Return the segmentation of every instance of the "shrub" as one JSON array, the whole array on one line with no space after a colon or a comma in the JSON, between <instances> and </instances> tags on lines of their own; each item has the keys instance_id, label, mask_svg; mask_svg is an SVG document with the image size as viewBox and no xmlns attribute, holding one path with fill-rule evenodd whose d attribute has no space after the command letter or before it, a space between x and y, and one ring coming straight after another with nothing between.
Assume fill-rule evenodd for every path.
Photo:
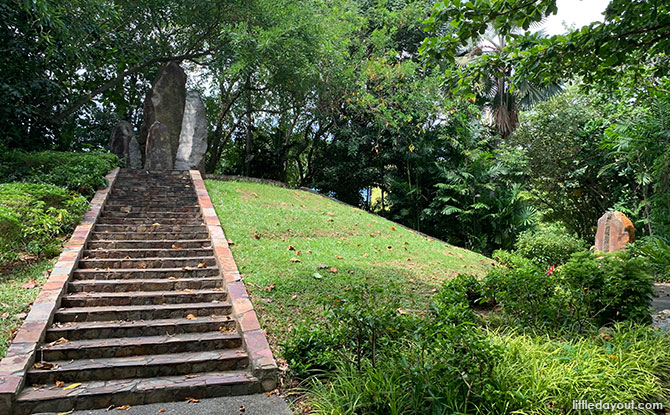
<instances>
[{"instance_id":1,"label":"shrub","mask_svg":"<svg viewBox=\"0 0 670 415\"><path fill-rule=\"evenodd\" d=\"M398 312L399 307L397 301L387 292L364 285L355 286L347 293L339 297L330 297L324 300L326 311L324 322L316 325L310 322L303 323L295 328L290 339L282 345L283 355L292 366L294 376L303 377L314 374L320 371L333 369L336 361L345 357L351 363L359 367L368 359L374 367L378 359L378 351L398 338L406 334L411 320L410 316Z\"/></svg>"},{"instance_id":2,"label":"shrub","mask_svg":"<svg viewBox=\"0 0 670 415\"><path fill-rule=\"evenodd\" d=\"M651 319L649 311L653 292L653 279L649 272L649 267L645 258L633 257L626 251L619 251L601 256L591 252L581 252L574 254L566 264L560 268L559 275L569 291L570 305L575 310L575 314L579 321L592 320L595 324L604 325L609 323L628 320L643 323L649 323Z\"/></svg>"},{"instance_id":3,"label":"shrub","mask_svg":"<svg viewBox=\"0 0 670 415\"><path fill-rule=\"evenodd\" d=\"M667 240L657 237L650 237L631 244L633 251L636 255L643 256L648 259L652 270L657 281L664 282L670 282L670 244Z\"/></svg>"},{"instance_id":4,"label":"shrub","mask_svg":"<svg viewBox=\"0 0 670 415\"><path fill-rule=\"evenodd\" d=\"M60 247L60 242L57 238L73 230L87 209L88 204L85 198L78 195L74 195L62 188L46 184L16 183L0 184L0 264L13 261L19 258L19 252L25 252L40 256L47 256L56 254Z\"/></svg>"},{"instance_id":5,"label":"shrub","mask_svg":"<svg viewBox=\"0 0 670 415\"><path fill-rule=\"evenodd\" d=\"M493 253L492 257L498 264L504 267L512 269L513 268L519 268L526 267L534 265L534 262L530 259L519 254L515 252L503 250L497 250Z\"/></svg>"},{"instance_id":6,"label":"shrub","mask_svg":"<svg viewBox=\"0 0 670 415\"><path fill-rule=\"evenodd\" d=\"M566 232L554 227L549 227L544 229L532 231L527 231L520 234L515 245L516 253L544 267L557 266L565 264L573 253L584 250L584 243L579 239L570 235Z\"/></svg>"},{"instance_id":7,"label":"shrub","mask_svg":"<svg viewBox=\"0 0 670 415\"><path fill-rule=\"evenodd\" d=\"M363 302L354 294L349 306L338 306L337 311L328 315L326 326L342 328L334 331L315 326L307 333L303 330L293 331L305 340L293 340L291 349L283 352L293 360L301 356L311 359L310 363L326 360L331 367L327 372L312 372L319 375L310 379L310 405L316 413L371 413L412 414L465 412L481 400L490 384L490 376L497 350L486 337L485 332L474 324L475 316L469 309L465 295L455 304L451 289L447 286L436 297L430 314L420 317L402 313L385 303ZM317 359L312 351L297 351L296 347L309 347L315 345L322 351ZM357 344L365 344L364 353L358 353ZM360 331L367 334L358 340ZM339 340L333 343L333 332ZM372 341L375 332L378 340Z\"/></svg>"},{"instance_id":8,"label":"shrub","mask_svg":"<svg viewBox=\"0 0 670 415\"><path fill-rule=\"evenodd\" d=\"M498 305L506 321L510 324L537 329L556 329L568 325L570 321L570 311L566 306L566 299L560 287L560 282L555 273L548 272L536 265L532 264L507 269L498 267L490 272L485 279L485 296L489 301Z\"/></svg>"},{"instance_id":9,"label":"shrub","mask_svg":"<svg viewBox=\"0 0 670 415\"><path fill-rule=\"evenodd\" d=\"M98 188L106 186L105 176L111 169L119 164L119 159L115 155L107 153L73 153L48 151L33 153L18 151L11 151L0 154L0 181L5 183L16 182L44 183L62 187L89 197L93 195Z\"/></svg>"}]
</instances>

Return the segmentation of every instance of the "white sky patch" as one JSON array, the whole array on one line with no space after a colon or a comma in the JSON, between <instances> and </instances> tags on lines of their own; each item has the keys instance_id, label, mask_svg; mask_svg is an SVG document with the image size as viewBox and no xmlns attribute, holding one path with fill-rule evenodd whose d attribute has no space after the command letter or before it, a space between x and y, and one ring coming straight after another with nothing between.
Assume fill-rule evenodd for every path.
<instances>
[{"instance_id":1,"label":"white sky patch","mask_svg":"<svg viewBox=\"0 0 670 415\"><path fill-rule=\"evenodd\" d=\"M610 1L611 0L558 0L557 5L558 11L556 15L549 16L545 24L539 28L544 30L548 36L566 33L565 24L569 27L580 28L593 22L603 20L603 13Z\"/></svg>"}]
</instances>

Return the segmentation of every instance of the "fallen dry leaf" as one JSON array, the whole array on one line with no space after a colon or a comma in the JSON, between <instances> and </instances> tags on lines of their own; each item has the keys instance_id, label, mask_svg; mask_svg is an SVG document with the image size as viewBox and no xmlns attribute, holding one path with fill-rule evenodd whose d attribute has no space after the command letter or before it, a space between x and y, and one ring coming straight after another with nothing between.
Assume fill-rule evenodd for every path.
<instances>
[{"instance_id":1,"label":"fallen dry leaf","mask_svg":"<svg viewBox=\"0 0 670 415\"><path fill-rule=\"evenodd\" d=\"M197 266L197 268L205 268L206 266L206 264L204 263L199 263Z\"/></svg>"},{"instance_id":2,"label":"fallen dry leaf","mask_svg":"<svg viewBox=\"0 0 670 415\"><path fill-rule=\"evenodd\" d=\"M174 244L172 245L172 249L178 250L181 249L181 248Z\"/></svg>"},{"instance_id":3,"label":"fallen dry leaf","mask_svg":"<svg viewBox=\"0 0 670 415\"><path fill-rule=\"evenodd\" d=\"M41 361L39 362L34 363L33 367L36 369L41 370L51 370L56 369L60 366L59 365L48 362Z\"/></svg>"},{"instance_id":4,"label":"fallen dry leaf","mask_svg":"<svg viewBox=\"0 0 670 415\"><path fill-rule=\"evenodd\" d=\"M265 286L264 289L265 292L269 292L273 290L275 288L275 284L273 282L272 284Z\"/></svg>"},{"instance_id":5,"label":"fallen dry leaf","mask_svg":"<svg viewBox=\"0 0 670 415\"><path fill-rule=\"evenodd\" d=\"M233 240L229 239L227 241L228 245L233 246L234 244Z\"/></svg>"},{"instance_id":6,"label":"fallen dry leaf","mask_svg":"<svg viewBox=\"0 0 670 415\"><path fill-rule=\"evenodd\" d=\"M30 280L21 286L20 288L27 289L31 289L35 287L36 285L36 281L34 280Z\"/></svg>"},{"instance_id":7,"label":"fallen dry leaf","mask_svg":"<svg viewBox=\"0 0 670 415\"><path fill-rule=\"evenodd\" d=\"M253 237L258 240L262 237L258 234L259 233L254 232Z\"/></svg>"},{"instance_id":8,"label":"fallen dry leaf","mask_svg":"<svg viewBox=\"0 0 670 415\"><path fill-rule=\"evenodd\" d=\"M166 412L166 410L161 408L161 409L158 410L157 413L162 413Z\"/></svg>"},{"instance_id":9,"label":"fallen dry leaf","mask_svg":"<svg viewBox=\"0 0 670 415\"><path fill-rule=\"evenodd\" d=\"M74 409L72 409L72 410L64 412L60 412L56 414L58 415L68 415L73 413L74 411Z\"/></svg>"},{"instance_id":10,"label":"fallen dry leaf","mask_svg":"<svg viewBox=\"0 0 670 415\"><path fill-rule=\"evenodd\" d=\"M10 314L9 312L7 312L3 313L0 317L3 319L7 319L8 318Z\"/></svg>"},{"instance_id":11,"label":"fallen dry leaf","mask_svg":"<svg viewBox=\"0 0 670 415\"><path fill-rule=\"evenodd\" d=\"M397 311L399 314L403 315L407 314L406 311L402 310L404 309L398 308Z\"/></svg>"},{"instance_id":12,"label":"fallen dry leaf","mask_svg":"<svg viewBox=\"0 0 670 415\"><path fill-rule=\"evenodd\" d=\"M186 400L188 403L196 403L200 402L200 400L192 397L187 397Z\"/></svg>"},{"instance_id":13,"label":"fallen dry leaf","mask_svg":"<svg viewBox=\"0 0 670 415\"><path fill-rule=\"evenodd\" d=\"M184 318L191 320L195 320L196 318L193 314L189 314Z\"/></svg>"},{"instance_id":14,"label":"fallen dry leaf","mask_svg":"<svg viewBox=\"0 0 670 415\"><path fill-rule=\"evenodd\" d=\"M289 251L295 251L295 249L293 245L289 245L288 248Z\"/></svg>"},{"instance_id":15,"label":"fallen dry leaf","mask_svg":"<svg viewBox=\"0 0 670 415\"><path fill-rule=\"evenodd\" d=\"M114 408L114 409L119 410L126 410L130 409L131 406L126 404L126 405L119 406Z\"/></svg>"},{"instance_id":16,"label":"fallen dry leaf","mask_svg":"<svg viewBox=\"0 0 670 415\"><path fill-rule=\"evenodd\" d=\"M332 267L328 269L328 272L332 273L336 273L334 274L338 273L338 269L334 267Z\"/></svg>"},{"instance_id":17,"label":"fallen dry leaf","mask_svg":"<svg viewBox=\"0 0 670 415\"><path fill-rule=\"evenodd\" d=\"M289 260L292 262L297 263L301 262L300 259L293 257Z\"/></svg>"},{"instance_id":18,"label":"fallen dry leaf","mask_svg":"<svg viewBox=\"0 0 670 415\"><path fill-rule=\"evenodd\" d=\"M62 381L56 381L55 384L57 388L61 388L64 387L65 383Z\"/></svg>"},{"instance_id":19,"label":"fallen dry leaf","mask_svg":"<svg viewBox=\"0 0 670 415\"><path fill-rule=\"evenodd\" d=\"M326 212L327 215L331 216L335 216L335 214L331 212Z\"/></svg>"},{"instance_id":20,"label":"fallen dry leaf","mask_svg":"<svg viewBox=\"0 0 670 415\"><path fill-rule=\"evenodd\" d=\"M82 384L80 383L74 383L62 389L65 390L69 390L74 389L80 386Z\"/></svg>"},{"instance_id":21,"label":"fallen dry leaf","mask_svg":"<svg viewBox=\"0 0 670 415\"><path fill-rule=\"evenodd\" d=\"M343 259L343 257L339 255L336 255L335 258L338 259Z\"/></svg>"},{"instance_id":22,"label":"fallen dry leaf","mask_svg":"<svg viewBox=\"0 0 670 415\"><path fill-rule=\"evenodd\" d=\"M178 280L178 278L173 276L169 277L168 276L168 280Z\"/></svg>"}]
</instances>

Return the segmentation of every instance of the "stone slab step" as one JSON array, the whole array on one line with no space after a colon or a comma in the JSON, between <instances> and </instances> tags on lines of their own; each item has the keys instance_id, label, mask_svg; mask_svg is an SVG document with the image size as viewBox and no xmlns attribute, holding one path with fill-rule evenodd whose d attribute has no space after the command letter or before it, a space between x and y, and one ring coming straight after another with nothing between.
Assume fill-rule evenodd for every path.
<instances>
[{"instance_id":1,"label":"stone slab step","mask_svg":"<svg viewBox=\"0 0 670 415\"><path fill-rule=\"evenodd\" d=\"M132 200L144 201L145 200L158 201L175 200L173 201L197 200L194 190L191 188L185 188L181 189L155 191L147 190L139 190L135 189L131 190L123 190L113 189L109 196L110 200L114 200L114 201L127 199Z\"/></svg>"},{"instance_id":2,"label":"stone slab step","mask_svg":"<svg viewBox=\"0 0 670 415\"><path fill-rule=\"evenodd\" d=\"M68 290L71 292L119 292L142 291L162 291L192 289L191 290L220 288L224 287L224 279L220 277L200 277L196 278L186 278L144 279L102 280L84 280L72 281L68 283Z\"/></svg>"},{"instance_id":3,"label":"stone slab step","mask_svg":"<svg viewBox=\"0 0 670 415\"><path fill-rule=\"evenodd\" d=\"M91 259L91 258L79 260L78 269L95 269L99 270L114 269L146 269L169 268L180 268L189 267L193 268L216 267L216 259L212 256L205 256L203 257L177 257L179 258L166 257L124 258L115 258L107 259L97 258Z\"/></svg>"},{"instance_id":4,"label":"stone slab step","mask_svg":"<svg viewBox=\"0 0 670 415\"><path fill-rule=\"evenodd\" d=\"M208 257L213 255L213 250L210 248L192 248L188 249L123 249L101 250L85 250L83 253L83 259L111 259L115 258L120 259L145 258L172 258L195 257Z\"/></svg>"},{"instance_id":5,"label":"stone slab step","mask_svg":"<svg viewBox=\"0 0 670 415\"><path fill-rule=\"evenodd\" d=\"M222 325L222 331L215 331L203 333L187 333L172 335L149 336L118 338L103 338L62 342L57 341L45 345L40 348L38 356L45 361L94 359L159 354L195 352L222 349L238 348L242 346L241 336L234 330L226 333Z\"/></svg>"},{"instance_id":6,"label":"stone slab step","mask_svg":"<svg viewBox=\"0 0 670 415\"><path fill-rule=\"evenodd\" d=\"M73 276L74 280L89 279L99 280L140 279L156 279L210 277L219 276L219 272L218 267L185 267L181 268L157 268L135 269L127 269L123 268L115 269L78 269L73 272Z\"/></svg>"},{"instance_id":7,"label":"stone slab step","mask_svg":"<svg viewBox=\"0 0 670 415\"><path fill-rule=\"evenodd\" d=\"M110 217L137 218L161 218L201 218L200 212L168 212L146 211L134 211L126 212L118 210L111 210L107 211L103 211L101 214L101 218Z\"/></svg>"},{"instance_id":8,"label":"stone slab step","mask_svg":"<svg viewBox=\"0 0 670 415\"><path fill-rule=\"evenodd\" d=\"M185 333L203 333L213 331L235 331L236 322L230 315L212 315L193 319L183 319L185 318L127 321L69 322L55 323L46 332L46 342L52 342L62 338L70 340L128 337L171 335Z\"/></svg>"},{"instance_id":9,"label":"stone slab step","mask_svg":"<svg viewBox=\"0 0 670 415\"><path fill-rule=\"evenodd\" d=\"M177 250L181 249L200 248L211 248L211 241L205 238L199 239L189 239L177 239L145 241L141 240L109 240L89 241L86 247L90 250L115 249L163 249L167 250L172 249Z\"/></svg>"},{"instance_id":10,"label":"stone slab step","mask_svg":"<svg viewBox=\"0 0 670 415\"><path fill-rule=\"evenodd\" d=\"M198 232L92 232L91 237L91 241L110 240L164 240L187 239L205 239L209 237L207 231L202 231Z\"/></svg>"},{"instance_id":11,"label":"stone slab step","mask_svg":"<svg viewBox=\"0 0 670 415\"><path fill-rule=\"evenodd\" d=\"M184 208L194 209L198 207L197 200L192 200L188 203L185 201L178 201L167 203L163 201L143 200L134 200L130 201L118 200L109 200L105 205L105 209L119 210L122 208L129 208L133 211L143 209L148 210L152 208L156 210L183 211Z\"/></svg>"},{"instance_id":12,"label":"stone slab step","mask_svg":"<svg viewBox=\"0 0 670 415\"><path fill-rule=\"evenodd\" d=\"M64 390L50 385L36 389L29 387L25 388L18 397L15 415L25 415L38 412L68 412L72 410L87 410L101 408L116 407L124 405L138 406L138 405L172 401L181 401L191 398L200 399L262 392L260 382L247 371L229 371L227 372L206 372L190 375L144 378L83 382L81 386L70 390Z\"/></svg>"},{"instance_id":13,"label":"stone slab step","mask_svg":"<svg viewBox=\"0 0 670 415\"><path fill-rule=\"evenodd\" d=\"M203 220L200 218L163 218L159 217L151 218L133 218L111 217L101 217L96 224L122 225L126 224L141 225L151 225L155 223L158 223L162 225L199 225L203 224Z\"/></svg>"},{"instance_id":14,"label":"stone slab step","mask_svg":"<svg viewBox=\"0 0 670 415\"><path fill-rule=\"evenodd\" d=\"M107 292L81 292L68 294L62 298L61 307L86 307L109 306L144 305L157 304L174 304L197 303L217 301L223 302L227 300L227 292L221 289L200 290L160 291Z\"/></svg>"},{"instance_id":15,"label":"stone slab step","mask_svg":"<svg viewBox=\"0 0 670 415\"><path fill-rule=\"evenodd\" d=\"M189 225L173 224L162 224L158 222L147 224L98 224L94 227L96 232L111 232L115 233L122 232L206 232L206 228L204 224Z\"/></svg>"},{"instance_id":16,"label":"stone slab step","mask_svg":"<svg viewBox=\"0 0 670 415\"><path fill-rule=\"evenodd\" d=\"M62 308L57 310L54 315L54 322L83 321L103 321L126 320L151 320L155 319L184 318L188 316L228 315L231 311L231 305L226 302L208 302L204 303L171 304L149 305L119 306L83 307Z\"/></svg>"},{"instance_id":17,"label":"stone slab step","mask_svg":"<svg viewBox=\"0 0 670 415\"><path fill-rule=\"evenodd\" d=\"M211 351L193 352L170 354L146 355L97 359L63 360L50 362L56 367L50 370L29 369L27 373L27 384L54 385L56 381L71 382L79 382L95 380L103 380L184 375L213 371L238 370L247 368L248 362L247 353L241 348Z\"/></svg>"},{"instance_id":18,"label":"stone slab step","mask_svg":"<svg viewBox=\"0 0 670 415\"><path fill-rule=\"evenodd\" d=\"M108 214L112 212L118 212L127 214L130 213L149 213L153 215L164 213L168 214L181 213L199 213L200 209L199 206L185 206L173 207L164 205L152 206L117 206L111 205L109 206L105 205L104 210L105 214Z\"/></svg>"}]
</instances>

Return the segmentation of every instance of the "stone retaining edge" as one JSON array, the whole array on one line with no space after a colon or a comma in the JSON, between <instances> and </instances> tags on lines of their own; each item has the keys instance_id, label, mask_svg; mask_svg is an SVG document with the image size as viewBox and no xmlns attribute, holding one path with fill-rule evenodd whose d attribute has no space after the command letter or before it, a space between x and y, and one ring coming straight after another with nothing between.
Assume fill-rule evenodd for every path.
<instances>
[{"instance_id":1,"label":"stone retaining edge","mask_svg":"<svg viewBox=\"0 0 670 415\"><path fill-rule=\"evenodd\" d=\"M67 284L79 260L106 201L119 170L118 166L106 175L108 186L97 191L90 203L89 208L79 225L77 226L53 268L51 273L32 306L25 320L10 345L5 356L0 362L0 413L9 415L14 400L25 384L25 374L34 362L38 345L44 340L46 332L60 303L62 295L67 292Z\"/></svg>"},{"instance_id":2,"label":"stone retaining edge","mask_svg":"<svg viewBox=\"0 0 670 415\"><path fill-rule=\"evenodd\" d=\"M199 170L191 170L190 175L197 194L199 205L210 236L217 264L226 282L228 293L238 330L241 335L250 360L253 375L259 379L264 391L273 390L277 385L277 366L265 334L261 328L256 314L235 262L231 251Z\"/></svg>"}]
</instances>

